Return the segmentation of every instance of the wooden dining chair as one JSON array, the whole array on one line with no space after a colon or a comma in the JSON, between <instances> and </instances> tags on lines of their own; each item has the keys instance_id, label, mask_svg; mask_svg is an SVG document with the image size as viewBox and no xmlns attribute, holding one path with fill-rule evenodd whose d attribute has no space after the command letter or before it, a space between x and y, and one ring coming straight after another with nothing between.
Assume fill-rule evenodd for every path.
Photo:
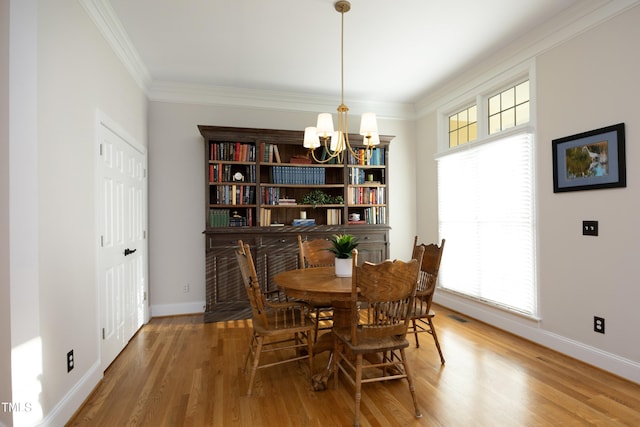
<instances>
[{"instance_id":1,"label":"wooden dining chair","mask_svg":"<svg viewBox=\"0 0 640 427\"><path fill-rule=\"evenodd\" d=\"M405 351L409 344L406 336L409 320L407 314L413 304L422 255L420 248L418 257L407 262L387 260L379 264L365 262L361 267L357 267L357 250L354 250L351 301L351 318L350 327L332 329L335 336L334 359L334 388L338 386L339 373L343 373L351 384L355 386L355 414L354 425L359 426L361 391L362 383L391 380L406 378L413 401L416 418L423 417L418 407L414 385ZM366 368L368 375L362 376ZM365 357L368 362L363 364Z\"/></svg>"},{"instance_id":2,"label":"wooden dining chair","mask_svg":"<svg viewBox=\"0 0 640 427\"><path fill-rule=\"evenodd\" d=\"M445 364L445 359L439 343L433 320L435 316L435 312L431 308L445 243L445 239L442 239L439 247L437 244L422 244L418 245L418 237L415 235L413 253L412 258L419 257L418 249L423 248L422 263L413 307L410 314L411 323L409 327L409 332L414 334L416 343L416 347L420 347L418 333L430 333L433 338L441 360L441 364Z\"/></svg>"},{"instance_id":3,"label":"wooden dining chair","mask_svg":"<svg viewBox=\"0 0 640 427\"><path fill-rule=\"evenodd\" d=\"M323 239L304 240L298 234L299 260L300 268L307 268L335 266L335 257L334 253L328 250L332 245L329 240ZM318 331L332 328L333 312L332 307L324 304L317 304L310 302L314 308L316 327L314 334L314 342L317 341Z\"/></svg>"},{"instance_id":4,"label":"wooden dining chair","mask_svg":"<svg viewBox=\"0 0 640 427\"><path fill-rule=\"evenodd\" d=\"M239 240L236 256L245 287L252 309L252 335L247 356L245 362L245 370L251 357L253 358L247 395L251 396L256 370L303 359L309 359L309 374L312 375L313 367L313 347L312 334L315 328L315 323L310 314L312 307L301 301L274 302L266 299L261 289L249 245ZM277 350L279 359L261 365L260 360L263 352L275 352ZM286 352L290 352L290 357L282 358Z\"/></svg>"}]
</instances>

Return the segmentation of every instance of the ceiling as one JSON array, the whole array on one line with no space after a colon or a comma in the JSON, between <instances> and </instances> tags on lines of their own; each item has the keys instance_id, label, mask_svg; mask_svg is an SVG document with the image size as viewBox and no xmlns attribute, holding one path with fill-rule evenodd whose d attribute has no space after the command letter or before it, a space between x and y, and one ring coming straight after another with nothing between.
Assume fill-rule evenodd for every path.
<instances>
[{"instance_id":1,"label":"ceiling","mask_svg":"<svg viewBox=\"0 0 640 427\"><path fill-rule=\"evenodd\" d=\"M340 39L341 17L330 0L99 0L111 6L116 18L150 76L151 83L166 82L221 88L336 97L336 106L340 95ZM356 100L386 103L414 103L451 78L512 44L516 40L541 28L559 16L571 16L571 10L587 4L606 4L608 0L460 0L453 1L420 0L351 0L351 11L344 15L344 69L345 103Z\"/></svg>"}]
</instances>

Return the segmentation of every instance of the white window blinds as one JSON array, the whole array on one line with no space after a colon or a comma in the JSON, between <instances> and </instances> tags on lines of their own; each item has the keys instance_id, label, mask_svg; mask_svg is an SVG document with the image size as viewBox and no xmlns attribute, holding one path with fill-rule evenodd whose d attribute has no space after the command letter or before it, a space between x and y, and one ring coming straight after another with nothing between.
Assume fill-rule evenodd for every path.
<instances>
[{"instance_id":1,"label":"white window blinds","mask_svg":"<svg viewBox=\"0 0 640 427\"><path fill-rule=\"evenodd\" d=\"M439 156L438 163L439 232L441 237L446 239L446 251L439 273L439 281L441 287L502 306L524 314L537 315L536 298L535 237L535 222L533 156L533 138L528 132L518 134L469 145Z\"/></svg>"}]
</instances>

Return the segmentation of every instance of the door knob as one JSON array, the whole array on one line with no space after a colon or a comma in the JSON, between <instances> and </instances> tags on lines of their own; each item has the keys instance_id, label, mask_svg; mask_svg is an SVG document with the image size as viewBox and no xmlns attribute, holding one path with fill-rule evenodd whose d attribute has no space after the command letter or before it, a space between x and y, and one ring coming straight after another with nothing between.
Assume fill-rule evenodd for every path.
<instances>
[{"instance_id":1,"label":"door knob","mask_svg":"<svg viewBox=\"0 0 640 427\"><path fill-rule=\"evenodd\" d=\"M126 256L134 253L138 249L129 250L131 249L127 248L124 251L124 256Z\"/></svg>"}]
</instances>

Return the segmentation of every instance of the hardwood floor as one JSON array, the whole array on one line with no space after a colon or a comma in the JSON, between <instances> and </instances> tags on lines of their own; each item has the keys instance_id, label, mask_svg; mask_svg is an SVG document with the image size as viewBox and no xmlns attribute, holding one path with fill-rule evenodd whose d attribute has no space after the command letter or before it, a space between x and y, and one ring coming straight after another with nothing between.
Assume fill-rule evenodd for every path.
<instances>
[{"instance_id":1,"label":"hardwood floor","mask_svg":"<svg viewBox=\"0 0 640 427\"><path fill-rule=\"evenodd\" d=\"M362 385L361 426L554 426L640 426L640 386L481 323L455 314L441 307L436 307L435 323L447 363L442 367L430 336L421 335L421 348L416 349L413 339L407 353L411 363L423 418L415 419L406 380ZM108 370L100 384L67 425L73 426L347 426L353 423L353 388L345 381L341 381L337 390L329 382L329 390L317 393L312 390L306 361L282 365L258 371L252 397L246 397L247 377L243 368L250 332L250 321L241 320L204 324L200 315L166 318L156 318L142 328ZM317 356L315 364L318 371L327 363L325 352Z\"/></svg>"}]
</instances>

